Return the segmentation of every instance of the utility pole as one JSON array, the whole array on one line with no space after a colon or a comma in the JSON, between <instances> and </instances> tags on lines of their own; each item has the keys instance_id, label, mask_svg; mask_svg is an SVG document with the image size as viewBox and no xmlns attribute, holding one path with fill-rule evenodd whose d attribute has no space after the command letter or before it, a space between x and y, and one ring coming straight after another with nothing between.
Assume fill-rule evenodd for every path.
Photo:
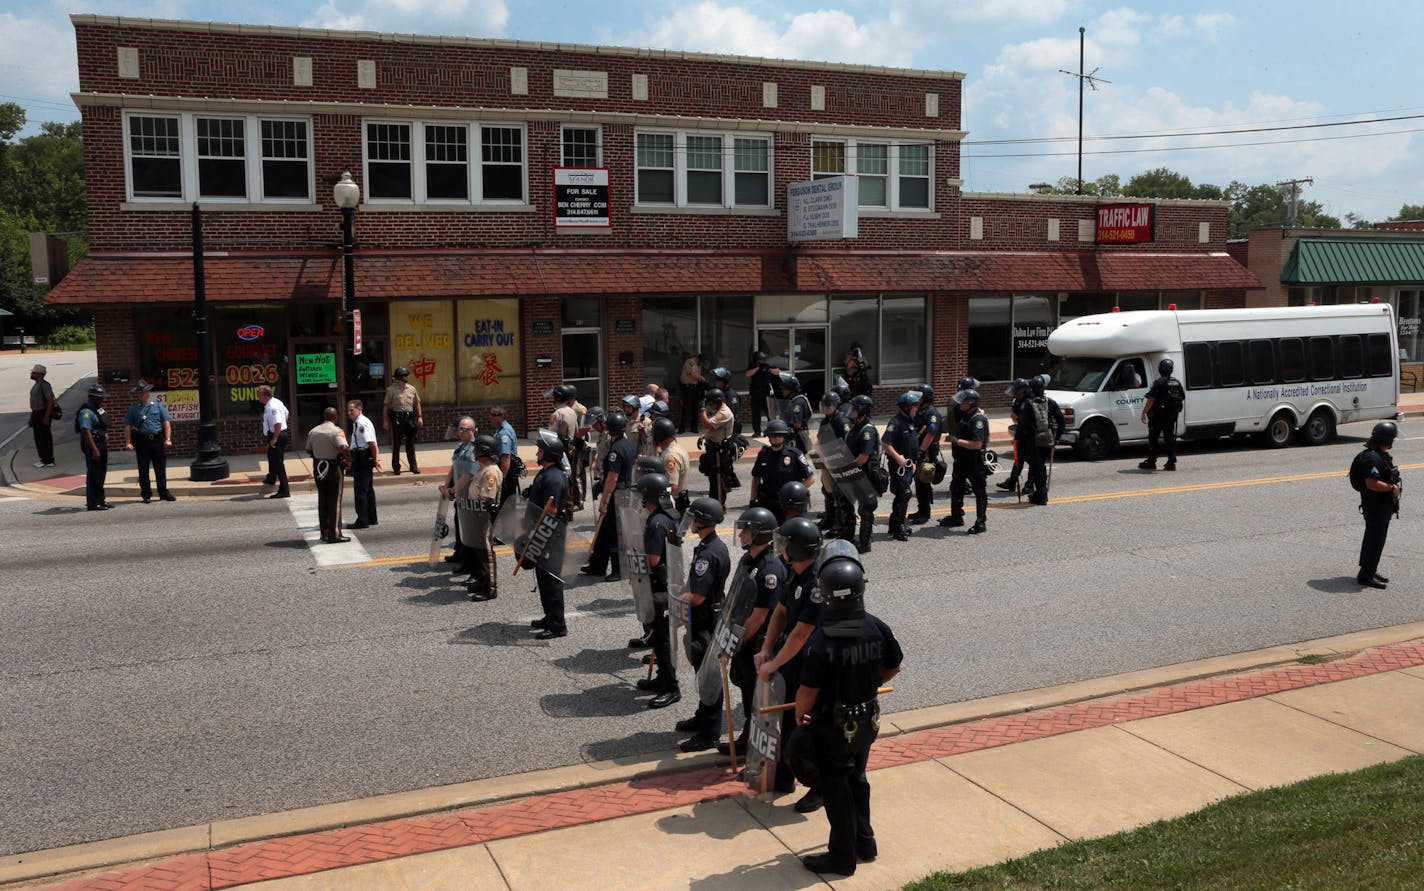
<instances>
[{"instance_id":1,"label":"utility pole","mask_svg":"<svg viewBox=\"0 0 1424 891\"><path fill-rule=\"evenodd\" d=\"M1098 83L1112 83L1095 75L1100 68L1096 68L1091 72L1084 73L1085 52L1084 48L1085 38L1085 28L1080 26L1079 30L1080 38L1080 64L1079 71L1075 73L1061 68L1059 72L1078 79L1079 92L1078 115L1078 153L1077 186L1075 193L1079 195L1083 194L1083 176L1082 163L1083 149L1084 87L1085 83L1096 92Z\"/></svg>"},{"instance_id":2,"label":"utility pole","mask_svg":"<svg viewBox=\"0 0 1424 891\"><path fill-rule=\"evenodd\" d=\"M1300 186L1304 184L1313 184L1313 178L1308 177L1278 182L1274 185L1278 188L1283 188L1287 190L1287 228L1295 228L1297 224L1297 211Z\"/></svg>"}]
</instances>

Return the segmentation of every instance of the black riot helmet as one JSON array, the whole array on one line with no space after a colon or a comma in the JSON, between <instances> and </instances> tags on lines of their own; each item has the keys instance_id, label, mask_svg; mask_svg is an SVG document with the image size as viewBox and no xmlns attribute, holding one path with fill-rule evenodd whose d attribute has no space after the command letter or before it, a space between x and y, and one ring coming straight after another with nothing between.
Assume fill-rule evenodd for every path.
<instances>
[{"instance_id":1,"label":"black riot helmet","mask_svg":"<svg viewBox=\"0 0 1424 891\"><path fill-rule=\"evenodd\" d=\"M659 473L647 473L635 482L634 486L640 494L644 505L654 504L664 511L671 512L673 503L671 491L671 483L666 475Z\"/></svg>"},{"instance_id":2,"label":"black riot helmet","mask_svg":"<svg viewBox=\"0 0 1424 891\"><path fill-rule=\"evenodd\" d=\"M871 396L863 394L856 396L850 400L853 412L860 418L868 418L873 406L873 400Z\"/></svg>"},{"instance_id":3,"label":"black riot helmet","mask_svg":"<svg viewBox=\"0 0 1424 891\"><path fill-rule=\"evenodd\" d=\"M821 627L827 637L853 636L859 631L864 613L865 574L859 553L849 541L838 539L826 543L817 558L815 568L819 593L826 605Z\"/></svg>"},{"instance_id":4,"label":"black riot helmet","mask_svg":"<svg viewBox=\"0 0 1424 891\"><path fill-rule=\"evenodd\" d=\"M793 393L801 393L801 382L797 376L788 372L783 371L780 375L778 381L778 385L784 390L788 390Z\"/></svg>"},{"instance_id":5,"label":"black riot helmet","mask_svg":"<svg viewBox=\"0 0 1424 891\"><path fill-rule=\"evenodd\" d=\"M599 406L593 406L587 410L584 420L589 426L606 421L606 413L603 407Z\"/></svg>"},{"instance_id":6,"label":"black riot helmet","mask_svg":"<svg viewBox=\"0 0 1424 891\"><path fill-rule=\"evenodd\" d=\"M971 389L978 389L980 382L975 378L971 376L964 376L958 382L957 389L961 391Z\"/></svg>"},{"instance_id":7,"label":"black riot helmet","mask_svg":"<svg viewBox=\"0 0 1424 891\"><path fill-rule=\"evenodd\" d=\"M748 548L757 545L771 545L777 529L775 517L770 510L763 507L750 507L739 517L735 524L735 528L739 532L745 529L751 531L751 542L743 547Z\"/></svg>"},{"instance_id":8,"label":"black riot helmet","mask_svg":"<svg viewBox=\"0 0 1424 891\"><path fill-rule=\"evenodd\" d=\"M495 457L497 450L497 444L494 438L486 434L481 434L473 438L473 446L477 457Z\"/></svg>"},{"instance_id":9,"label":"black riot helmet","mask_svg":"<svg viewBox=\"0 0 1424 891\"><path fill-rule=\"evenodd\" d=\"M761 350L757 350L752 355L752 359L754 363L767 361L768 357L767 353Z\"/></svg>"},{"instance_id":10,"label":"black riot helmet","mask_svg":"<svg viewBox=\"0 0 1424 891\"><path fill-rule=\"evenodd\" d=\"M783 484L778 494L778 502L783 512L795 508L803 516L810 510L810 492L803 483L793 480Z\"/></svg>"},{"instance_id":11,"label":"black riot helmet","mask_svg":"<svg viewBox=\"0 0 1424 891\"><path fill-rule=\"evenodd\" d=\"M552 431L545 428L539 428L535 438L535 444L542 454L540 461L551 461L557 464L565 453L563 441Z\"/></svg>"},{"instance_id":12,"label":"black riot helmet","mask_svg":"<svg viewBox=\"0 0 1424 891\"><path fill-rule=\"evenodd\" d=\"M981 396L976 389L966 389L955 393L952 399L957 405L964 406L975 407L979 405Z\"/></svg>"},{"instance_id":13,"label":"black riot helmet","mask_svg":"<svg viewBox=\"0 0 1424 891\"><path fill-rule=\"evenodd\" d=\"M607 432L615 436L622 435L626 432L628 424L628 419L626 415L620 412L614 412L606 417L605 422L605 428Z\"/></svg>"},{"instance_id":14,"label":"black riot helmet","mask_svg":"<svg viewBox=\"0 0 1424 891\"><path fill-rule=\"evenodd\" d=\"M789 437L791 432L789 425L784 421L780 419L776 419L769 422L764 429L764 433L766 437L778 436Z\"/></svg>"},{"instance_id":15,"label":"black riot helmet","mask_svg":"<svg viewBox=\"0 0 1424 891\"><path fill-rule=\"evenodd\" d=\"M785 554L787 561L813 560L819 554L822 543L820 532L811 519L804 517L797 517L785 521L778 529L774 538L777 549Z\"/></svg>"},{"instance_id":16,"label":"black riot helmet","mask_svg":"<svg viewBox=\"0 0 1424 891\"><path fill-rule=\"evenodd\" d=\"M693 500L686 510L686 515L694 526L699 528L714 527L725 518L725 509L719 501L710 497L704 496Z\"/></svg>"},{"instance_id":17,"label":"black riot helmet","mask_svg":"<svg viewBox=\"0 0 1424 891\"><path fill-rule=\"evenodd\" d=\"M1158 364L1158 370L1160 375L1165 377L1171 375L1174 369L1174 363L1171 358L1163 357Z\"/></svg>"},{"instance_id":18,"label":"black riot helmet","mask_svg":"<svg viewBox=\"0 0 1424 891\"><path fill-rule=\"evenodd\" d=\"M673 439L677 436L677 424L668 418L660 417L654 421L651 429L652 435L652 439L654 443L661 443L666 440Z\"/></svg>"},{"instance_id":19,"label":"black riot helmet","mask_svg":"<svg viewBox=\"0 0 1424 891\"><path fill-rule=\"evenodd\" d=\"M562 383L553 387L550 392L550 396L554 402L562 404L571 400L577 398L577 389L571 384Z\"/></svg>"},{"instance_id":20,"label":"black riot helmet","mask_svg":"<svg viewBox=\"0 0 1424 891\"><path fill-rule=\"evenodd\" d=\"M707 390L704 396L704 406L719 406L725 403L725 394L720 388L712 388Z\"/></svg>"},{"instance_id":21,"label":"black riot helmet","mask_svg":"<svg viewBox=\"0 0 1424 891\"><path fill-rule=\"evenodd\" d=\"M840 395L833 389L825 391L820 401L821 408L838 408L842 401Z\"/></svg>"},{"instance_id":22,"label":"black riot helmet","mask_svg":"<svg viewBox=\"0 0 1424 891\"><path fill-rule=\"evenodd\" d=\"M654 401L649 407L647 411L649 415L655 415L661 417L666 416L669 412L669 405L664 401L659 399Z\"/></svg>"},{"instance_id":23,"label":"black riot helmet","mask_svg":"<svg viewBox=\"0 0 1424 891\"><path fill-rule=\"evenodd\" d=\"M1015 398L1019 398L1030 390L1030 384L1028 380L1023 378L1015 378L1006 391L1006 395Z\"/></svg>"},{"instance_id":24,"label":"black riot helmet","mask_svg":"<svg viewBox=\"0 0 1424 891\"><path fill-rule=\"evenodd\" d=\"M842 378L837 378L837 383L832 387L832 391L836 393L842 403L850 403L852 398L851 392L848 383Z\"/></svg>"},{"instance_id":25,"label":"black riot helmet","mask_svg":"<svg viewBox=\"0 0 1424 891\"><path fill-rule=\"evenodd\" d=\"M720 366L712 370L712 378L720 387L724 388L730 384L732 379L732 374L730 370L725 367Z\"/></svg>"},{"instance_id":26,"label":"black riot helmet","mask_svg":"<svg viewBox=\"0 0 1424 891\"><path fill-rule=\"evenodd\" d=\"M901 394L897 399L897 405L900 410L907 413L910 409L920 405L923 396L916 390L910 390Z\"/></svg>"},{"instance_id":27,"label":"black riot helmet","mask_svg":"<svg viewBox=\"0 0 1424 891\"><path fill-rule=\"evenodd\" d=\"M1369 445L1391 447L1398 434L1398 425L1390 421L1383 421L1376 424L1372 429L1369 441Z\"/></svg>"},{"instance_id":28,"label":"black riot helmet","mask_svg":"<svg viewBox=\"0 0 1424 891\"><path fill-rule=\"evenodd\" d=\"M1029 381L1029 386L1031 394L1035 397L1042 397L1045 393L1047 380L1044 375L1037 375Z\"/></svg>"},{"instance_id":29,"label":"black riot helmet","mask_svg":"<svg viewBox=\"0 0 1424 891\"><path fill-rule=\"evenodd\" d=\"M651 474L664 474L666 469L664 462L655 456L643 455L636 458L633 470L633 477L634 481Z\"/></svg>"},{"instance_id":30,"label":"black riot helmet","mask_svg":"<svg viewBox=\"0 0 1424 891\"><path fill-rule=\"evenodd\" d=\"M914 389L921 393L922 397L922 404L927 405L931 405L934 401L935 394L932 386L927 383L922 383L915 386Z\"/></svg>"}]
</instances>

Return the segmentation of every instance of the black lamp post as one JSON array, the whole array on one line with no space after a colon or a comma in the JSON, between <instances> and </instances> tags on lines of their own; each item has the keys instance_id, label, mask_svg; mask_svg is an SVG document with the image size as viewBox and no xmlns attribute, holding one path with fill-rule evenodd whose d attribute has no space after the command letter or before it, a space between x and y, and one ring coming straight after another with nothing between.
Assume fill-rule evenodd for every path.
<instances>
[{"instance_id":1,"label":"black lamp post","mask_svg":"<svg viewBox=\"0 0 1424 891\"><path fill-rule=\"evenodd\" d=\"M197 456L190 466L190 481L211 482L229 478L229 465L222 457L217 438L213 411L214 401L206 307L202 220L199 206L195 203L192 208L192 243L194 286L194 330L198 354L198 391L200 416L198 430Z\"/></svg>"},{"instance_id":2,"label":"black lamp post","mask_svg":"<svg viewBox=\"0 0 1424 891\"><path fill-rule=\"evenodd\" d=\"M347 347L350 357L344 377L347 389L346 399L355 398L354 388L356 379L356 352L358 344L355 324L356 300L354 274L354 250L355 246L354 225L355 212L360 200L360 189L348 170L343 172L333 188L333 198L341 213L342 250L343 254L343 317L345 330L350 341Z\"/></svg>"}]
</instances>

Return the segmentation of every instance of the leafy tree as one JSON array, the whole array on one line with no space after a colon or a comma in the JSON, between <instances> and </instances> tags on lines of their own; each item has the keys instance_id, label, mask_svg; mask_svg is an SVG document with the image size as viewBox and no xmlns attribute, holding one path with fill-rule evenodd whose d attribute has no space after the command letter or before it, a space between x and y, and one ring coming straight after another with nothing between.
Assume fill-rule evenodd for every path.
<instances>
[{"instance_id":1,"label":"leafy tree","mask_svg":"<svg viewBox=\"0 0 1424 891\"><path fill-rule=\"evenodd\" d=\"M1392 221L1405 221L1424 220L1424 205L1404 203L1397 214L1389 218Z\"/></svg>"},{"instance_id":2,"label":"leafy tree","mask_svg":"<svg viewBox=\"0 0 1424 891\"><path fill-rule=\"evenodd\" d=\"M1196 199L1218 200L1223 197L1222 190L1218 187L1210 184L1194 185L1188 177L1163 168L1156 168L1130 178L1125 187L1125 193L1131 196L1157 198Z\"/></svg>"}]
</instances>

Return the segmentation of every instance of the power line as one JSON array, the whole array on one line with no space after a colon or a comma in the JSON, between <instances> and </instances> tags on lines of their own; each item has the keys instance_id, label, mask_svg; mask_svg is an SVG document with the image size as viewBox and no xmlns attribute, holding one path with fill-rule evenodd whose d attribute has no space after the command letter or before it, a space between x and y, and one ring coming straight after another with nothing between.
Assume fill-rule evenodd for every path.
<instances>
[{"instance_id":1,"label":"power line","mask_svg":"<svg viewBox=\"0 0 1424 891\"><path fill-rule=\"evenodd\" d=\"M1424 132L1424 128L1413 128L1376 133L1360 134L1281 140L1271 140L1221 144L1131 149L1110 149L1086 152L1093 155L1111 155L1162 152L1177 152L1242 147L1280 145L1388 136L1420 132ZM993 158L1026 158L1072 156L1076 152L1026 152L1024 153L978 154L964 154L966 158L986 159Z\"/></svg>"},{"instance_id":2,"label":"power line","mask_svg":"<svg viewBox=\"0 0 1424 891\"><path fill-rule=\"evenodd\" d=\"M1347 126L1424 119L1424 114L1415 114L1351 121L1343 121L1280 126L1269 126L1228 129L1092 136L1084 137L1085 141L1100 141L1150 139L1220 135L1227 135ZM1074 137L1046 137L999 140L963 141L961 145L997 145L1059 143L1071 141Z\"/></svg>"}]
</instances>

